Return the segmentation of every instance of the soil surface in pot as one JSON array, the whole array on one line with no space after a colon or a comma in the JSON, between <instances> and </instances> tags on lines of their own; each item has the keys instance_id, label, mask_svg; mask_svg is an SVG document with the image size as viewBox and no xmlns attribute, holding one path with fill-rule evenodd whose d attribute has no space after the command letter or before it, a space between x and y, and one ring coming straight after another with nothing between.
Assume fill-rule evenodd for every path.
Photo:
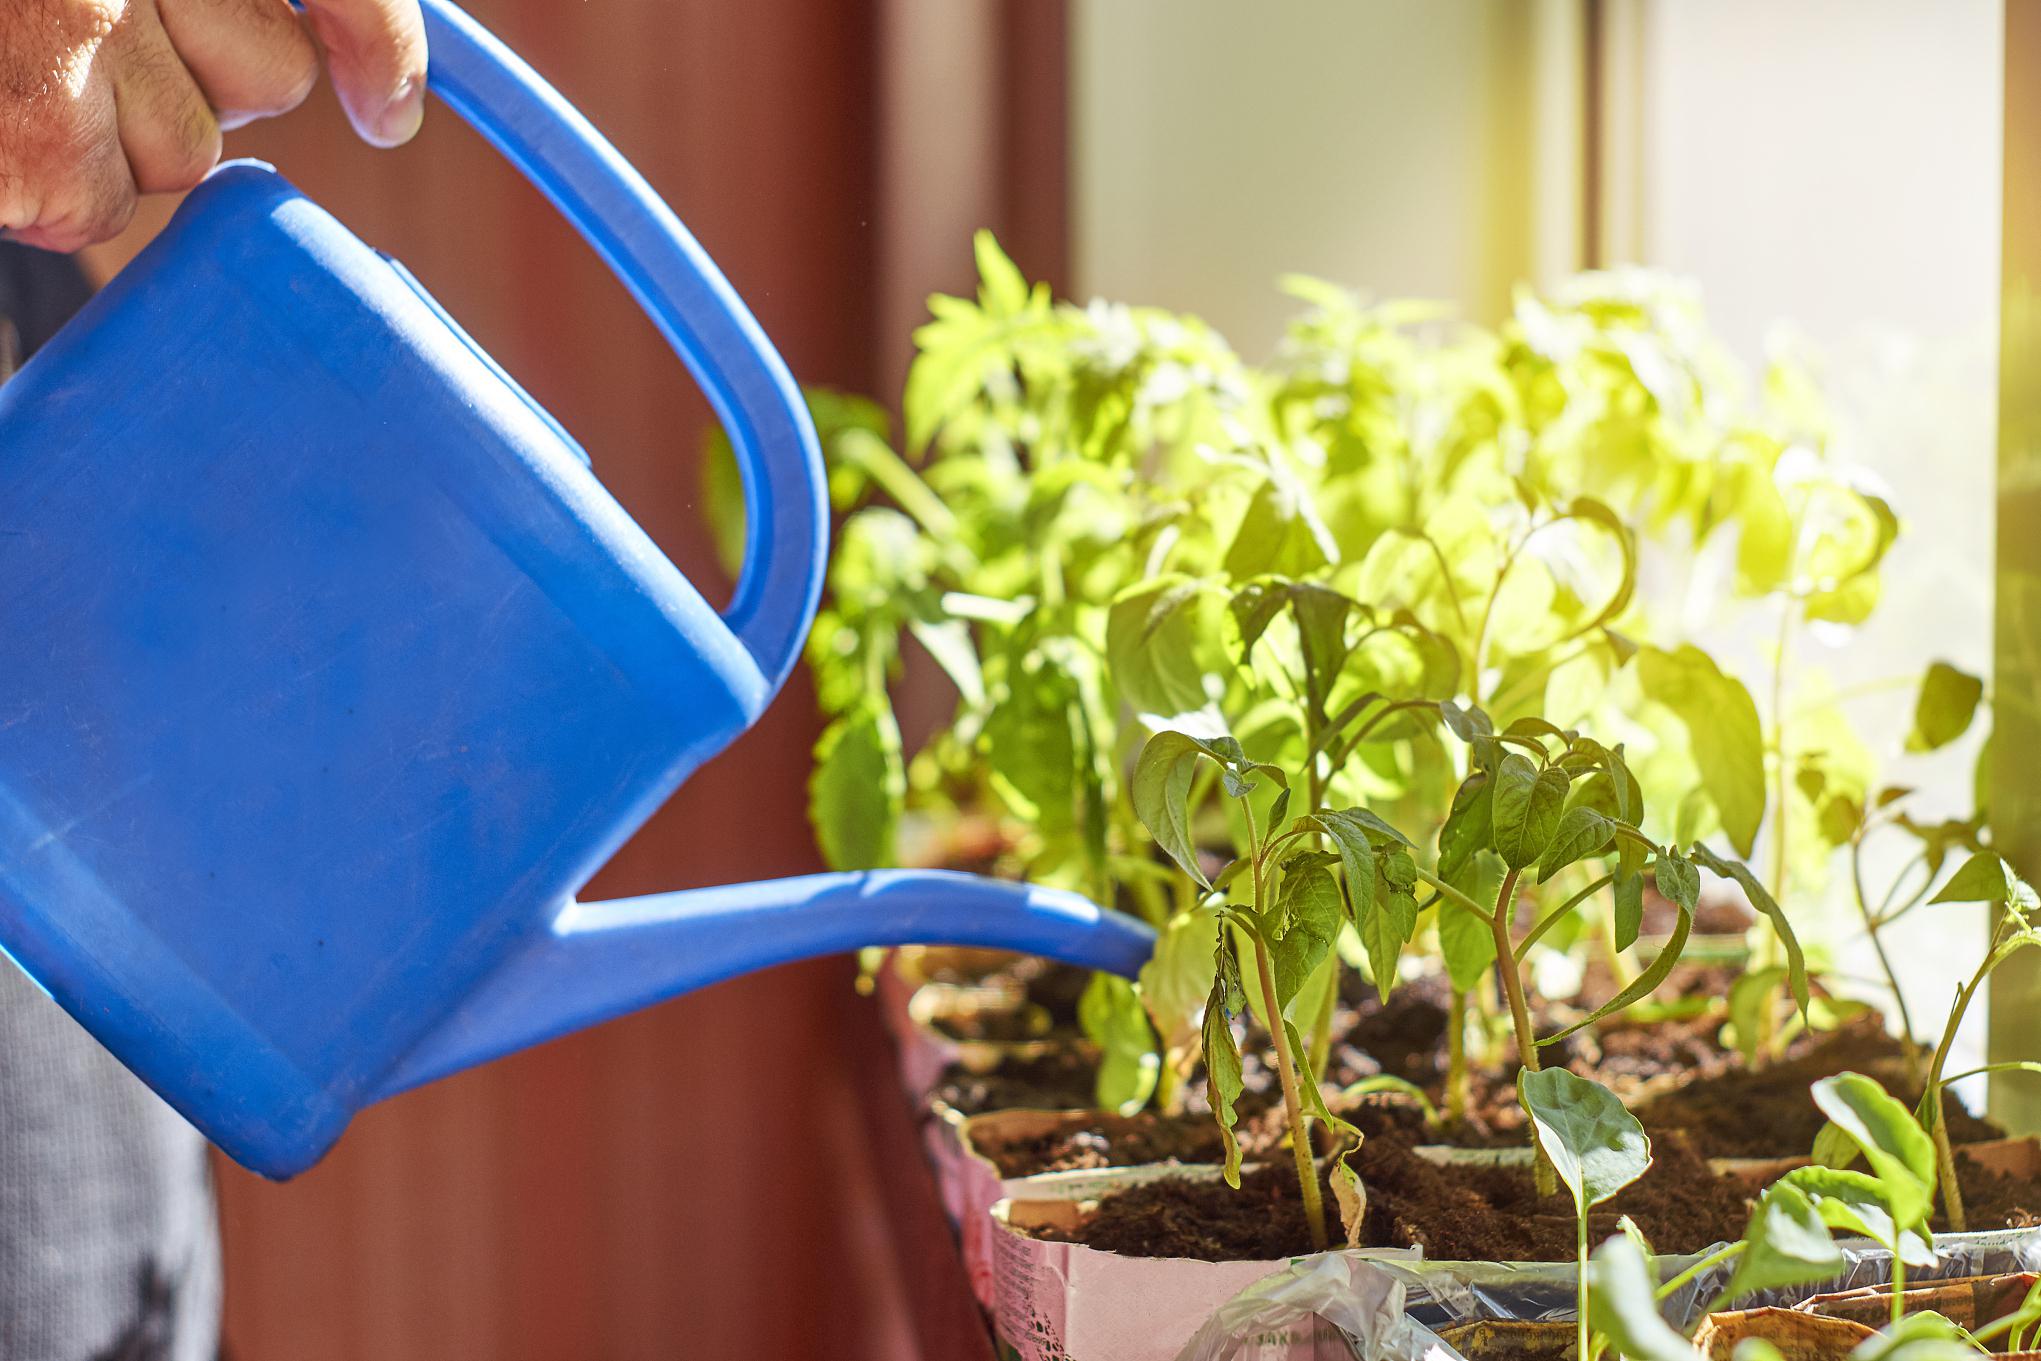
<instances>
[{"instance_id":1,"label":"soil surface in pot","mask_svg":"<svg viewBox=\"0 0 2041 1361\"><path fill-rule=\"evenodd\" d=\"M993 1071L979 1073L957 1063L945 1068L930 1096L962 1114L975 1115L1003 1109L1036 1109L1059 1110L1091 1107L1098 1063L1085 1051L1071 1047L1034 1055L1004 1059Z\"/></svg>"},{"instance_id":2,"label":"soil surface in pot","mask_svg":"<svg viewBox=\"0 0 2041 1361\"><path fill-rule=\"evenodd\" d=\"M1161 1162L1219 1163L1225 1154L1218 1128L1208 1114L1170 1116L1146 1113L1123 1120L1096 1119L1067 1129L979 1148L1005 1178L1049 1172L1113 1168ZM1279 1102L1261 1100L1260 1109L1244 1114L1235 1131L1246 1159L1252 1162L1283 1155L1286 1122ZM1414 1106L1373 1098L1349 1105L1342 1113L1370 1132L1395 1133L1411 1143L1423 1140L1423 1119Z\"/></svg>"},{"instance_id":3,"label":"soil surface in pot","mask_svg":"<svg viewBox=\"0 0 2041 1361\"><path fill-rule=\"evenodd\" d=\"M979 1005L967 1014L939 1015L929 1025L939 1034L956 1041L1017 1042L1079 1036L1078 1005L1091 977L1088 971L1041 958L1021 956L967 984Z\"/></svg>"},{"instance_id":4,"label":"soil surface in pot","mask_svg":"<svg viewBox=\"0 0 2041 1361\"><path fill-rule=\"evenodd\" d=\"M1387 1130L1370 1138L1354 1161L1369 1195L1361 1242L1367 1247L1418 1247L1436 1261L1571 1261L1576 1221L1566 1192L1538 1198L1527 1166L1439 1166L1416 1155L1407 1139ZM1312 1251L1293 1168L1285 1162L1244 1174L1239 1192L1219 1182L1168 1178L1121 1190L1103 1199L1073 1240L1122 1255L1222 1260L1269 1260ZM1639 1181L1591 1213L1590 1234L1597 1242L1616 1232L1618 1216L1631 1215L1660 1252L1690 1253L1742 1236L1752 1188L1745 1182L1716 1174L1690 1144L1669 1139L1655 1144L1653 1166ZM2041 1185L2015 1181L1958 1159L1972 1229L2032 1226ZM1328 1214L1337 1216L1328 1178L1324 1189Z\"/></svg>"},{"instance_id":5,"label":"soil surface in pot","mask_svg":"<svg viewBox=\"0 0 2041 1361\"><path fill-rule=\"evenodd\" d=\"M1753 1071L1734 1059L1717 1070L1642 1102L1635 1112L1649 1131L1681 1130L1711 1157L1764 1157L1806 1153L1825 1121L1808 1093L1813 1082L1842 1071L1858 1071L1874 1077L1911 1108L1918 1105L1924 1088L1907 1080L1901 1048L1874 1018L1866 1018L1805 1045L1781 1061ZM1945 1090L1944 1108L1954 1143L1971 1143L2003 1137L2003 1130L1969 1112Z\"/></svg>"}]
</instances>

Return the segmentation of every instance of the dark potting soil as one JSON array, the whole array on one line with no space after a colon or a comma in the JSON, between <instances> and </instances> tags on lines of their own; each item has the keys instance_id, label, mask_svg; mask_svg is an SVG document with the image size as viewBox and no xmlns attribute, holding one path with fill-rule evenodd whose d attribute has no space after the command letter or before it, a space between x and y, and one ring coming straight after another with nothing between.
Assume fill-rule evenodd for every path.
<instances>
[{"instance_id":1,"label":"dark potting soil","mask_svg":"<svg viewBox=\"0 0 2041 1361\"><path fill-rule=\"evenodd\" d=\"M930 1096L966 1116L1004 1109L1036 1109L1059 1110L1084 1108L1092 1106L1097 1062L1082 1050L1067 1048L1022 1058L1008 1058L991 1072L977 1073L955 1063L944 1070Z\"/></svg>"},{"instance_id":2,"label":"dark potting soil","mask_svg":"<svg viewBox=\"0 0 2041 1361\"><path fill-rule=\"evenodd\" d=\"M1013 955L964 979L936 978L940 981L968 982L974 993L988 999L986 1005L968 1014L939 1016L932 1021L932 1029L949 1038L962 1041L1021 1042L1054 1037L1074 1037L1079 1033L1078 1006L1092 975L1087 970L1039 957Z\"/></svg>"},{"instance_id":3,"label":"dark potting soil","mask_svg":"<svg viewBox=\"0 0 2041 1361\"><path fill-rule=\"evenodd\" d=\"M1538 1198L1528 1167L1441 1167L1415 1155L1409 1142L1379 1135L1366 1143L1354 1162L1369 1196L1361 1240L1363 1247L1419 1247L1433 1260L1570 1261L1574 1250L1575 1221L1565 1193ZM1243 1176L1239 1192L1220 1182L1169 1178L1132 1187L1104 1198L1076 1238L1094 1248L1135 1256L1189 1257L1204 1260L1267 1260L1312 1251L1293 1166L1271 1164ZM1615 1231L1618 1216L1630 1214L1662 1252L1691 1251L1740 1236L1747 1211L1745 1186L1715 1175L1698 1155L1676 1144L1659 1148L1651 1171L1591 1217L1591 1232L1602 1238ZM1337 1216L1328 1180L1325 1190L1327 1213Z\"/></svg>"},{"instance_id":4,"label":"dark potting soil","mask_svg":"<svg viewBox=\"0 0 2041 1361\"><path fill-rule=\"evenodd\" d=\"M1064 1130L981 1149L1005 1177L1069 1170L1090 1170L1161 1162L1216 1163L1223 1160L1225 1150L1216 1125L1207 1114L1170 1116L1148 1113L1125 1119L1100 1117ZM1411 1143L1423 1137L1423 1119L1414 1106L1379 1097L1344 1104L1340 1113L1372 1137L1399 1137ZM1250 1096L1251 1108L1236 1125L1236 1136L1248 1162L1288 1156L1283 1150L1286 1124L1280 1103Z\"/></svg>"},{"instance_id":5,"label":"dark potting soil","mask_svg":"<svg viewBox=\"0 0 2041 1361\"><path fill-rule=\"evenodd\" d=\"M1403 1139L1389 1133L1371 1138L1355 1161L1369 1196L1361 1242L1366 1247L1419 1247L1434 1261L1571 1261L1575 1249L1575 1218L1565 1191L1540 1199L1527 1167L1441 1167L1415 1155ZM1285 1161L1244 1174L1239 1192L1220 1182L1168 1177L1106 1196L1073 1240L1122 1255L1210 1260L1269 1260L1312 1251L1293 1166ZM1690 1146L1676 1139L1655 1141L1653 1167L1637 1182L1590 1214L1590 1236L1598 1242L1616 1231L1619 1216L1630 1215L1659 1252L1690 1253L1742 1236L1753 1188L1742 1180L1716 1174ZM2041 1185L1985 1170L1959 1155L1958 1169L1972 1229L2041 1226ZM1338 1234L1329 1174L1323 1187L1330 1228Z\"/></svg>"},{"instance_id":6,"label":"dark potting soil","mask_svg":"<svg viewBox=\"0 0 2041 1361\"><path fill-rule=\"evenodd\" d=\"M1959 1151L1956 1155L1958 1181L1963 1191L1967 1227L1972 1229L2041 1227L2041 1184L1989 1170L1975 1163ZM1939 1221L1935 1227L1939 1230L1944 1227Z\"/></svg>"},{"instance_id":7,"label":"dark potting soil","mask_svg":"<svg viewBox=\"0 0 2041 1361\"><path fill-rule=\"evenodd\" d=\"M1682 1130L1710 1157L1765 1157L1806 1154L1825 1121L1808 1093L1816 1080L1843 1071L1861 1072L1880 1080L1890 1092L1911 1107L1918 1103L1923 1088L1907 1080L1901 1047L1874 1018L1868 1017L1797 1048L1781 1061L1753 1070L1736 1062L1640 1103L1635 1112L1649 1131ZM1954 1143L1971 1143L2003 1137L2003 1130L1971 1113L1946 1092L1944 1109Z\"/></svg>"}]
</instances>

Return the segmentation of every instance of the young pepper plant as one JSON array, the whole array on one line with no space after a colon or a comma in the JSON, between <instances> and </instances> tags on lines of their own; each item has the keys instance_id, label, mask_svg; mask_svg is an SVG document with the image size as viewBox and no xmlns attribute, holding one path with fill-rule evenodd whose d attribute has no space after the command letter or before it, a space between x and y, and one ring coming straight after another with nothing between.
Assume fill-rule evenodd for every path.
<instances>
[{"instance_id":1,"label":"young pepper plant","mask_svg":"<svg viewBox=\"0 0 2041 1361\"><path fill-rule=\"evenodd\" d=\"M1590 1277L1589 1272L1589 1213L1592 1207L1610 1198L1644 1174L1651 1164L1650 1140L1639 1122L1608 1089L1561 1069L1525 1070L1518 1074L1518 1097L1529 1118L1538 1147L1574 1200L1577 1220L1577 1283L1578 1357L1589 1358Z\"/></svg>"},{"instance_id":2,"label":"young pepper plant","mask_svg":"<svg viewBox=\"0 0 2041 1361\"><path fill-rule=\"evenodd\" d=\"M1233 1131L1243 1087L1243 1064L1231 1024L1254 998L1273 1050L1304 1210L1314 1248L1330 1242L1313 1154L1311 1120L1327 1124L1347 1147L1334 1165L1350 1242L1358 1232L1366 1196L1348 1160L1361 1133L1327 1109L1315 1077L1302 1062L1307 1053L1295 1014L1297 1002L1345 923L1390 919L1407 939L1417 917L1415 861L1408 841L1366 809L1348 809L1289 817L1292 784L1280 767L1251 760L1232 737L1203 738L1168 730L1153 736L1142 750L1133 779L1134 807L1156 841L1212 901L1221 927L1215 943L1214 976L1201 1031L1209 1100L1225 1145L1224 1179L1237 1188L1241 1154ZM1225 795L1236 803L1247 832L1241 856L1214 878L1206 877L1191 830L1191 789L1201 764L1215 766ZM1276 791L1258 815L1254 795L1264 784ZM1335 843L1335 853L1313 848L1320 837Z\"/></svg>"},{"instance_id":3,"label":"young pepper plant","mask_svg":"<svg viewBox=\"0 0 2041 1361\"><path fill-rule=\"evenodd\" d=\"M1972 856L1930 901L1935 903L1977 901L1989 904L1995 916L1989 948L1976 971L1959 988L1928 1068L1918 1116L1932 1140L1948 1227L1962 1233L1968 1225L1946 1119L1945 1089L1953 1081L1985 1072L2041 1069L2041 1064L2022 1060L2003 1061L1955 1075L1947 1074L1949 1056L1971 1004L1993 971L2018 951L2041 943L2041 899L1996 853L1984 851Z\"/></svg>"},{"instance_id":4,"label":"young pepper plant","mask_svg":"<svg viewBox=\"0 0 2041 1361\"><path fill-rule=\"evenodd\" d=\"M1840 1166L1816 1165L1793 1169L1780 1181L1807 1196L1827 1225L1871 1238L1892 1252L1891 1315L1896 1323L1902 1315L1906 1267L1931 1265L1936 1261L1929 1221L1935 1198L1937 1155L1934 1142L1908 1109L1871 1078L1850 1071L1813 1083L1811 1095L1835 1132L1833 1139L1817 1140L1817 1152L1838 1163L1862 1157L1871 1170L1868 1174ZM1824 1144L1849 1150L1839 1159Z\"/></svg>"},{"instance_id":5,"label":"young pepper plant","mask_svg":"<svg viewBox=\"0 0 2041 1361\"><path fill-rule=\"evenodd\" d=\"M1690 935L1700 884L1697 866L1736 882L1785 945L1791 987L1804 1012L1809 996L1804 961L1791 925L1749 869L1698 844L1682 851L1650 840L1640 829L1644 814L1642 792L1617 748L1537 719L1525 717L1498 733L1481 710L1442 705L1446 724L1469 745L1471 768L1439 837L1438 869L1418 872L1441 896L1440 940L1450 969L1483 968L1495 962L1512 1021L1519 1064L1531 1073L1540 1070L1539 1049L1643 1000L1670 975ZM1673 933L1651 962L1612 998L1580 1021L1541 1039L1535 1035L1525 976L1531 952L1545 934L1606 890L1616 949L1634 945L1641 927L1643 874L1647 868L1679 914ZM1504 869L1491 901L1477 901L1460 886L1477 855L1492 856ZM1541 891L1574 870L1558 903L1546 907ZM1604 870L1576 888L1577 865L1598 859ZM1525 897L1533 906L1532 924L1519 936L1514 922ZM1468 915L1486 931L1462 931L1451 925L1453 913ZM1539 1190L1550 1194L1552 1173L1542 1158L1538 1165Z\"/></svg>"}]
</instances>

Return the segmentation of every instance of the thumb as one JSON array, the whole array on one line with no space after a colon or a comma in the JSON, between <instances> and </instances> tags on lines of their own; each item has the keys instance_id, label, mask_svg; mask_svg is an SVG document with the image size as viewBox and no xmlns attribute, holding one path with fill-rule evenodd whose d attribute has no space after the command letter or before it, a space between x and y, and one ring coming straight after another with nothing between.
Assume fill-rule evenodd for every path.
<instances>
[{"instance_id":1,"label":"thumb","mask_svg":"<svg viewBox=\"0 0 2041 1361\"><path fill-rule=\"evenodd\" d=\"M342 104L359 135L371 144L390 147L409 141L422 123L428 49L418 0L304 0L311 26L325 53L326 63Z\"/></svg>"}]
</instances>

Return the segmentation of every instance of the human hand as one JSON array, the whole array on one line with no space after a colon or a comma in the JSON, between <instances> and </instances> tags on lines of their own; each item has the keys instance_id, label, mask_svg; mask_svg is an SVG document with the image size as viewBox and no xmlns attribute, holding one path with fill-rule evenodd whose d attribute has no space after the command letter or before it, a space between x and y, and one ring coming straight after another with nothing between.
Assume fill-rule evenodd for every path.
<instances>
[{"instance_id":1,"label":"human hand","mask_svg":"<svg viewBox=\"0 0 2041 1361\"><path fill-rule=\"evenodd\" d=\"M344 107L360 136L375 145L401 145L415 133L422 117L427 48L418 0L307 0L303 19L283 0L0 0L0 232L27 244L68 252L113 236L131 219L138 194L187 190L209 172L221 156L221 130L289 111L301 103L318 79L321 49Z\"/></svg>"}]
</instances>

